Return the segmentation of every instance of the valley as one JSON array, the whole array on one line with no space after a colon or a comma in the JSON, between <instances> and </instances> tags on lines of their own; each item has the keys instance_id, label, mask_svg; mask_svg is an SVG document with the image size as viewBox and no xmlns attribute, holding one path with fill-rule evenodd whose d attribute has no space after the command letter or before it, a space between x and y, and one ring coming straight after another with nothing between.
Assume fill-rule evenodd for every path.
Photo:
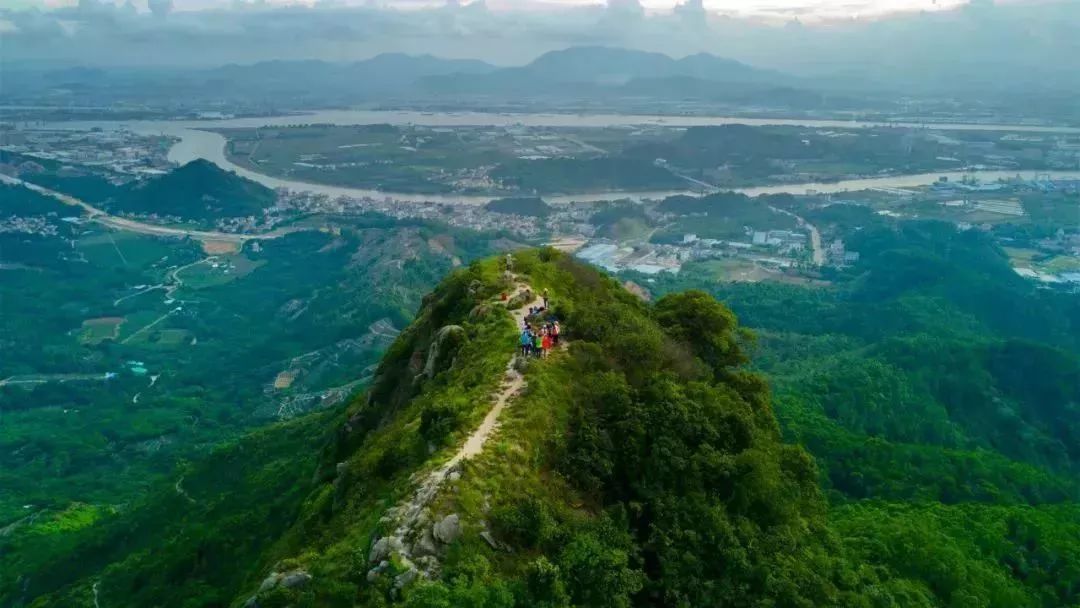
<instances>
[{"instance_id":1,"label":"valley","mask_svg":"<svg viewBox=\"0 0 1080 608\"><path fill-rule=\"evenodd\" d=\"M704 2L580 4L202 3L25 0L0 10L0 598L0 608L681 608L691 607L1055 608L1080 606L1080 117L1075 104L1080 13L1067 2L939 1L909 12L826 0L715 6Z\"/></svg>"}]
</instances>

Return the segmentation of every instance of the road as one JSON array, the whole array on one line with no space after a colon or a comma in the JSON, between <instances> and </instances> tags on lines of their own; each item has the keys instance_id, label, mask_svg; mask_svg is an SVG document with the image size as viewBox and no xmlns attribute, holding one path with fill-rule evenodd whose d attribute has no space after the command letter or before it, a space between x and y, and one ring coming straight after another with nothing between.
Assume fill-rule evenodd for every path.
<instances>
[{"instance_id":1,"label":"road","mask_svg":"<svg viewBox=\"0 0 1080 608\"><path fill-rule=\"evenodd\" d=\"M821 267L825 262L825 253L822 245L820 231L813 225L800 216L790 211L772 206L768 207L774 211L795 218L799 226L805 228L810 232L810 236L812 252L812 260L815 265Z\"/></svg>"},{"instance_id":2,"label":"road","mask_svg":"<svg viewBox=\"0 0 1080 608\"><path fill-rule=\"evenodd\" d=\"M150 329L182 309L180 306L167 312L148 324L139 329L121 341L120 344L126 344L135 337Z\"/></svg>"},{"instance_id":3,"label":"road","mask_svg":"<svg viewBox=\"0 0 1080 608\"><path fill-rule=\"evenodd\" d=\"M188 237L203 241L218 241L234 243L243 243L250 240L263 240L274 239L302 229L298 227L283 228L260 234L241 234L168 227L115 216L74 197L7 175L0 174L0 182L15 185L20 185L39 193L53 198L67 205L78 207L84 210L91 220L116 229L157 236Z\"/></svg>"},{"instance_id":4,"label":"road","mask_svg":"<svg viewBox=\"0 0 1080 608\"><path fill-rule=\"evenodd\" d=\"M110 379L110 375L106 373L80 374L37 374L12 376L4 379L0 379L0 386L26 384L42 384L50 382L91 381L104 381Z\"/></svg>"}]
</instances>

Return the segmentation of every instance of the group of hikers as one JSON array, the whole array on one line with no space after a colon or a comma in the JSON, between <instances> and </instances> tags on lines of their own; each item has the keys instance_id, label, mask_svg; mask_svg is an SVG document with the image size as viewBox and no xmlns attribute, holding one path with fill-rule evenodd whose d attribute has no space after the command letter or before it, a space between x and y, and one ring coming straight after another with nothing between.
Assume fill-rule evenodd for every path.
<instances>
[{"instance_id":1,"label":"group of hikers","mask_svg":"<svg viewBox=\"0 0 1080 608\"><path fill-rule=\"evenodd\" d=\"M529 307L528 314L525 318L519 341L521 356L526 357L532 356L543 358L547 356L551 349L558 346L560 337L561 329L558 319L549 314L549 291L545 288L541 295L541 305ZM507 252L505 262L505 269L504 273L507 280L514 280L515 276L513 272L513 255ZM502 300L507 300L507 293L502 293ZM531 298L531 293L525 291L526 297Z\"/></svg>"},{"instance_id":2,"label":"group of hikers","mask_svg":"<svg viewBox=\"0 0 1080 608\"><path fill-rule=\"evenodd\" d=\"M522 329L519 342L522 356L546 357L552 348L558 346L561 329L558 320L552 317L540 319L549 309L548 304L548 292L545 288L542 297L542 305L530 307Z\"/></svg>"}]
</instances>

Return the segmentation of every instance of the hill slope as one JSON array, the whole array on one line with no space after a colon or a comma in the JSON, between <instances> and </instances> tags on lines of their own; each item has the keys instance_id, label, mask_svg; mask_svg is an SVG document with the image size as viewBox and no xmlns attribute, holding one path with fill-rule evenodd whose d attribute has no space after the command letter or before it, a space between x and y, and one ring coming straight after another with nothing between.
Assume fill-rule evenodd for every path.
<instances>
[{"instance_id":1,"label":"hill slope","mask_svg":"<svg viewBox=\"0 0 1080 608\"><path fill-rule=\"evenodd\" d=\"M702 292L673 293L650 305L635 298L613 280L552 250L517 253L513 281L504 276L502 259L489 259L453 273L426 299L414 322L387 351L368 393L341 410L270 429L227 451L236 479L213 475L229 459L219 456L185 476L186 508L179 484L162 499L203 516L164 523L156 539L144 524L111 564L39 599L36 605L169 606L550 606L1047 606L1075 604L1076 594L1067 582L1076 571L1080 513L1070 502L1041 508L869 503L838 507L830 524L813 461L801 447L783 443L763 377L745 371L747 336L729 310ZM520 311L530 296L501 299L520 283L549 292L569 346L545 359L514 360ZM112 547L124 538L120 518L108 537L95 537L96 547ZM263 494L235 495L269 487L284 488L268 506ZM95 546L74 547L68 565ZM130 521L155 521L138 508ZM284 459L274 446L301 456Z\"/></svg>"},{"instance_id":2,"label":"hill slope","mask_svg":"<svg viewBox=\"0 0 1080 608\"><path fill-rule=\"evenodd\" d=\"M131 185L122 189L108 205L110 209L136 213L151 213L163 216L174 216L186 219L207 219L223 217L235 217L258 216L264 208L273 205L277 196L273 190L223 169L204 159L196 159L164 175Z\"/></svg>"}]
</instances>

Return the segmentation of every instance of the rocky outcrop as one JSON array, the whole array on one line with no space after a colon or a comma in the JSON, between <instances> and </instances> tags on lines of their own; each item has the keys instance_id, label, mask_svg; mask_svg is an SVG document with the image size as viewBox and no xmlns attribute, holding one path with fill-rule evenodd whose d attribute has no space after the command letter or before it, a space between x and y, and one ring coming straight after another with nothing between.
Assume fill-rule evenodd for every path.
<instances>
[{"instance_id":1,"label":"rocky outcrop","mask_svg":"<svg viewBox=\"0 0 1080 608\"><path fill-rule=\"evenodd\" d=\"M272 590L278 587L289 588L299 588L307 585L312 580L313 576L303 569L296 569L291 571L283 572L274 571L263 580L255 595L250 597L244 604L245 608L258 608L259 604L258 597L262 594Z\"/></svg>"},{"instance_id":2,"label":"rocky outcrop","mask_svg":"<svg viewBox=\"0 0 1080 608\"><path fill-rule=\"evenodd\" d=\"M461 526L459 514L454 513L447 516L433 526L432 530L432 534L437 541L447 545L452 543L458 539L461 535Z\"/></svg>"},{"instance_id":3,"label":"rocky outcrop","mask_svg":"<svg viewBox=\"0 0 1080 608\"><path fill-rule=\"evenodd\" d=\"M427 353L427 358L423 370L423 376L428 379L432 378L438 373L450 367L457 352L467 338L465 330L459 325L447 325L438 330Z\"/></svg>"},{"instance_id":4,"label":"rocky outcrop","mask_svg":"<svg viewBox=\"0 0 1080 608\"><path fill-rule=\"evenodd\" d=\"M368 557L369 563L376 563L387 559L393 554L402 552L404 548L404 544L401 538L394 536L389 536L378 539L373 545Z\"/></svg>"},{"instance_id":5,"label":"rocky outcrop","mask_svg":"<svg viewBox=\"0 0 1080 608\"><path fill-rule=\"evenodd\" d=\"M521 308L532 302L535 298L535 297L530 290L523 290L510 298L506 305L507 309L512 310L516 310Z\"/></svg>"}]
</instances>

